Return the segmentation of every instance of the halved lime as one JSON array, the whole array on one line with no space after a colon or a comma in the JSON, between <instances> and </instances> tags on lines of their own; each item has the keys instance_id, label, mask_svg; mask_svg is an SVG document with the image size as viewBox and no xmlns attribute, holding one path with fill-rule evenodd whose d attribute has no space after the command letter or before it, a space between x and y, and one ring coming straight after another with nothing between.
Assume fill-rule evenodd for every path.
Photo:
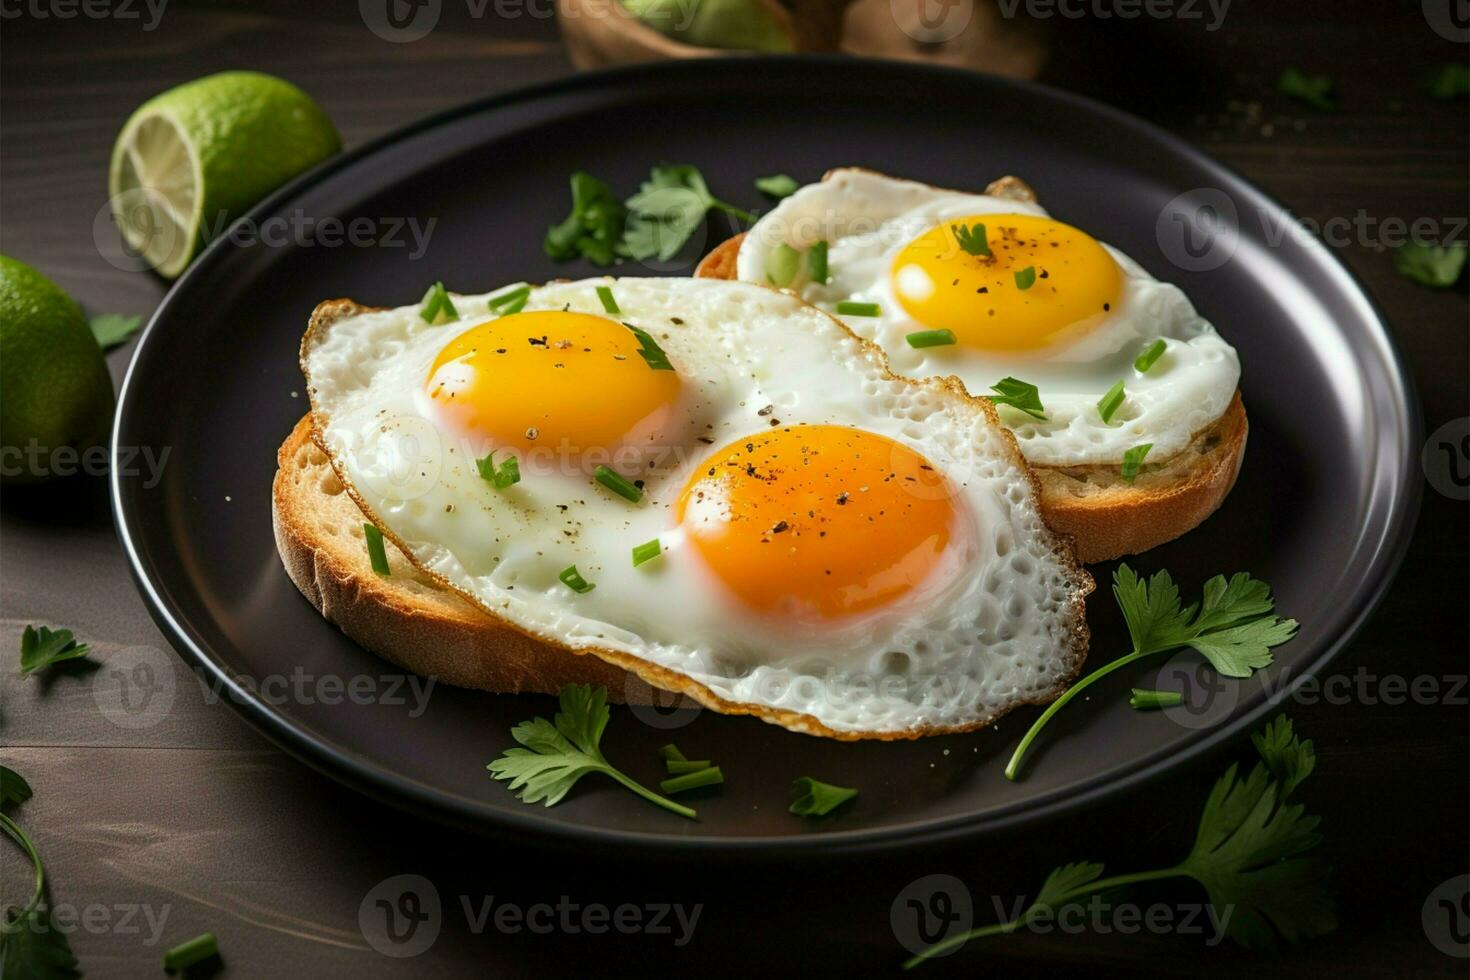
<instances>
[{"instance_id":1,"label":"halved lime","mask_svg":"<svg viewBox=\"0 0 1470 980\"><path fill-rule=\"evenodd\" d=\"M129 246L166 278L179 275L203 245L226 229L234 218L277 187L340 149L340 138L330 120L304 92L284 80L256 72L234 71L208 76L164 92L145 103L128 119L114 146L109 174L109 189L114 219Z\"/></svg>"}]
</instances>

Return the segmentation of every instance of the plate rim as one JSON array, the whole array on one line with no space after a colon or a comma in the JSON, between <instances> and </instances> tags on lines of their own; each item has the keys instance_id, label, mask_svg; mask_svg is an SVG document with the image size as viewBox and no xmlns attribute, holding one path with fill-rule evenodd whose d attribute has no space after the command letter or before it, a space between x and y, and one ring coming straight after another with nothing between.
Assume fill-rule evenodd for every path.
<instances>
[{"instance_id":1,"label":"plate rim","mask_svg":"<svg viewBox=\"0 0 1470 980\"><path fill-rule=\"evenodd\" d=\"M222 699L287 754L353 790L412 813L483 834L522 831L559 846L592 843L672 853L734 852L744 857L874 853L902 845L929 845L995 834L1067 815L1123 794L1223 748L1275 709L1342 652L1377 610L1403 563L1418 519L1424 487L1415 476L1424 426L1415 382L1379 304L1352 270L1316 238L1301 245L1336 274L1366 316L1386 357L1384 366L1403 418L1391 433L1402 440L1392 485L1402 493L1367 555L1368 568L1356 583L1357 612L1314 658L1299 667L1276 692L1255 694L1249 706L1180 751L1138 765L1110 779L1098 776L983 816L961 814L875 828L796 833L784 836L695 836L656 831L634 831L540 819L539 808L489 809L483 802L432 787L362 759L348 746L325 740L242 687L203 645L195 643L144 567L118 462L136 371L159 324L181 293L227 255L230 236L222 235L209 244L163 296L139 338L119 388L110 440L109 496L114 525L133 580L152 619L177 652L232 694ZM278 188L235 220L257 222L300 192L405 139L474 114L603 86L637 85L640 76L717 74L753 65L770 68L769 56L753 55L643 63L578 73L476 99L428 115L330 158ZM947 66L829 54L782 55L784 65L852 71L868 66L925 79L995 86L1106 118L1113 124L1160 143L1192 167L1217 175L1235 192L1245 191L1279 214L1290 216L1290 210L1256 183L1179 136L1151 122L1081 94L1030 81L981 74Z\"/></svg>"}]
</instances>

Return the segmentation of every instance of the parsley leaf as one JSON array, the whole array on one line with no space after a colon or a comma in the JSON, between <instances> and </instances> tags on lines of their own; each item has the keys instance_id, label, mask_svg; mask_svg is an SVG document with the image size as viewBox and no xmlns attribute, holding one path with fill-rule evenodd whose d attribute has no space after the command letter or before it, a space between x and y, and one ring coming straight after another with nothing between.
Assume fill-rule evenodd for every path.
<instances>
[{"instance_id":1,"label":"parsley leaf","mask_svg":"<svg viewBox=\"0 0 1470 980\"><path fill-rule=\"evenodd\" d=\"M46 668L62 662L83 657L90 653L90 646L76 642L71 631L64 629L53 631L45 626L36 627L28 625L23 631L20 652L20 673L24 676L37 670Z\"/></svg>"},{"instance_id":2,"label":"parsley leaf","mask_svg":"<svg viewBox=\"0 0 1470 980\"><path fill-rule=\"evenodd\" d=\"M988 256L992 254L988 244L986 226L982 223L976 223L972 226L961 224L951 225L950 229L961 249L968 254L974 256Z\"/></svg>"},{"instance_id":3,"label":"parsley leaf","mask_svg":"<svg viewBox=\"0 0 1470 980\"><path fill-rule=\"evenodd\" d=\"M858 795L858 790L824 783L810 777L801 777L793 781L791 788L791 801L788 812L801 816L823 816Z\"/></svg>"},{"instance_id":4,"label":"parsley leaf","mask_svg":"<svg viewBox=\"0 0 1470 980\"><path fill-rule=\"evenodd\" d=\"M674 257L703 222L709 210L719 210L745 221L754 220L751 214L719 200L711 194L700 171L695 166L662 164L652 168L650 178L642 184L640 192L627 200L628 218L622 241L624 255L637 260L655 258L665 261Z\"/></svg>"},{"instance_id":5,"label":"parsley leaf","mask_svg":"<svg viewBox=\"0 0 1470 980\"><path fill-rule=\"evenodd\" d=\"M12 804L20 804L31 798L33 794L30 786L20 774L0 764L0 809Z\"/></svg>"},{"instance_id":6,"label":"parsley leaf","mask_svg":"<svg viewBox=\"0 0 1470 980\"><path fill-rule=\"evenodd\" d=\"M1046 417L1037 386L1024 382L1012 377L1007 377L991 386L993 393L989 398L995 405L1009 405L1039 420L1045 421Z\"/></svg>"},{"instance_id":7,"label":"parsley leaf","mask_svg":"<svg viewBox=\"0 0 1470 980\"><path fill-rule=\"evenodd\" d=\"M1114 572L1113 593L1125 619L1134 650L1081 678L1042 712L1022 739L1004 771L1007 778L1015 780L1023 757L1040 731L1060 709L1097 680L1118 669L1150 655L1184 647L1195 649L1223 676L1248 677L1255 670L1269 665L1273 659L1270 648L1290 640L1297 630L1296 620L1276 618L1269 586L1245 573L1211 578L1204 586L1202 602L1185 607L1172 577L1162 569L1145 582L1125 563Z\"/></svg>"},{"instance_id":8,"label":"parsley leaf","mask_svg":"<svg viewBox=\"0 0 1470 980\"><path fill-rule=\"evenodd\" d=\"M495 459L495 451L491 450L488 456L475 460L479 475L499 490L507 489L520 481L521 477L517 457L510 455L497 466Z\"/></svg>"},{"instance_id":9,"label":"parsley leaf","mask_svg":"<svg viewBox=\"0 0 1470 980\"><path fill-rule=\"evenodd\" d=\"M43 903L47 893L44 867L37 850L26 832L7 814L0 812L0 831L11 838L29 857L34 871L32 896L25 907L9 906L0 919L0 977L33 977L60 980L79 977L78 962L70 947L67 934L51 923L48 909ZM32 791L25 780L12 770L0 766L0 808L29 799Z\"/></svg>"},{"instance_id":10,"label":"parsley leaf","mask_svg":"<svg viewBox=\"0 0 1470 980\"><path fill-rule=\"evenodd\" d=\"M1466 264L1467 248L1464 243L1441 246L1409 241L1395 250L1395 263L1398 273L1423 285L1435 288L1449 288L1458 281Z\"/></svg>"},{"instance_id":11,"label":"parsley leaf","mask_svg":"<svg viewBox=\"0 0 1470 980\"><path fill-rule=\"evenodd\" d=\"M1294 67L1288 67L1278 79L1278 88L1282 93L1293 97L1323 111L1331 111L1335 109L1334 84L1333 79L1326 75L1309 75Z\"/></svg>"},{"instance_id":12,"label":"parsley leaf","mask_svg":"<svg viewBox=\"0 0 1470 980\"><path fill-rule=\"evenodd\" d=\"M543 242L543 250L552 260L565 261L581 257L597 265L606 266L612 264L619 251L624 229L626 210L605 183L579 170L571 176L572 209L567 218L549 228Z\"/></svg>"},{"instance_id":13,"label":"parsley leaf","mask_svg":"<svg viewBox=\"0 0 1470 980\"><path fill-rule=\"evenodd\" d=\"M1227 937L1248 949L1270 948L1281 938L1290 943L1330 932L1337 927L1332 898L1326 886L1327 868L1310 853L1321 841L1318 817L1307 815L1301 805L1284 805L1287 795L1314 770L1312 743L1295 738L1290 720L1282 717L1251 736L1262 759L1245 779L1238 778L1238 765L1232 764L1214 786L1201 811L1195 841L1188 855L1175 866L1105 877L1102 864L1083 862L1061 865L1049 874L1032 903L1012 921L972 929L924 950L904 963L906 970L977 938L1014 932L1042 914L1056 911L1089 895L1102 895L1142 882L1189 876L1203 886Z\"/></svg>"},{"instance_id":14,"label":"parsley leaf","mask_svg":"<svg viewBox=\"0 0 1470 980\"><path fill-rule=\"evenodd\" d=\"M782 173L756 179L754 183L757 189L762 193L774 199L781 199L789 196L797 190L799 185L795 179L786 174Z\"/></svg>"},{"instance_id":15,"label":"parsley leaf","mask_svg":"<svg viewBox=\"0 0 1470 980\"><path fill-rule=\"evenodd\" d=\"M692 819L696 812L650 791L616 769L602 755L599 744L610 715L606 702L606 688L572 684L563 689L560 696L560 709L550 723L541 716L512 728L512 737L524 748L511 748L486 767L496 780L510 780L509 786L526 803L542 802L548 807L558 803L582 777L590 773L603 773L644 798L675 813Z\"/></svg>"},{"instance_id":16,"label":"parsley leaf","mask_svg":"<svg viewBox=\"0 0 1470 980\"><path fill-rule=\"evenodd\" d=\"M117 314L102 314L90 319L90 328L100 347L104 350L109 350L124 343L140 327L142 320L141 315L125 316Z\"/></svg>"}]
</instances>

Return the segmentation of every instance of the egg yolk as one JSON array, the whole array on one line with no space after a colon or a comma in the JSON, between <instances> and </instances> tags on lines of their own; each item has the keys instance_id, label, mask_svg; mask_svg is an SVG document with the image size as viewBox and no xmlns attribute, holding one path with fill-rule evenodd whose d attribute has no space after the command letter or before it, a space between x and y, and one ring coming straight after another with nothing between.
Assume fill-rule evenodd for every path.
<instances>
[{"instance_id":1,"label":"egg yolk","mask_svg":"<svg viewBox=\"0 0 1470 980\"><path fill-rule=\"evenodd\" d=\"M676 516L694 551L741 603L759 613L836 620L892 603L928 579L941 562L956 526L954 494L947 480L920 454L883 436L842 426L812 425L772 430L741 439L717 451L692 475L677 502Z\"/></svg>"},{"instance_id":2,"label":"egg yolk","mask_svg":"<svg viewBox=\"0 0 1470 980\"><path fill-rule=\"evenodd\" d=\"M892 289L903 309L926 328L952 330L959 346L996 351L1032 350L1074 339L1101 323L1118 304L1124 277L1116 261L1094 238L1075 228L1046 218L1015 214L985 214L951 220L916 237L896 255L890 271Z\"/></svg>"},{"instance_id":3,"label":"egg yolk","mask_svg":"<svg viewBox=\"0 0 1470 980\"><path fill-rule=\"evenodd\" d=\"M570 458L617 453L621 448L647 446L667 431L680 397L681 383L676 371L655 369L642 355L643 341L624 324L601 316L573 312L539 311L513 314L479 324L458 335L441 350L428 375L424 388L435 413L449 428L479 444L475 449L508 448L527 454L540 448Z\"/></svg>"}]
</instances>

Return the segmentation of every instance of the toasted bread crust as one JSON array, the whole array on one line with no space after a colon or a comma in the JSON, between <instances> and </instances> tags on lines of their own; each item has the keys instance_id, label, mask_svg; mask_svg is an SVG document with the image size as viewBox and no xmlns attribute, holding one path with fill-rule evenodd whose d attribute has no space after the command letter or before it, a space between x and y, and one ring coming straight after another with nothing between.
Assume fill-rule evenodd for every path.
<instances>
[{"instance_id":1,"label":"toasted bread crust","mask_svg":"<svg viewBox=\"0 0 1470 980\"><path fill-rule=\"evenodd\" d=\"M439 589L479 616L474 625L455 617L454 632L444 628L445 639L472 625L482 636L465 636L455 658L493 661L483 666L462 665L462 675L482 682L461 685L502 692L517 690L550 693L572 680L608 685L610 701L616 689L627 703L653 703L651 688L677 693L724 714L751 715L793 731L846 741L869 740L893 741L972 731L990 726L1015 706L1050 703L1076 678L1086 658L1090 636L1084 600L1095 586L1091 576L1070 560L1067 567L1076 592L1067 612L1068 644L1059 652L1054 689L1028 697L1019 697L985 717L966 724L899 731L861 732L833 730L809 714L726 700L700 681L621 651L593 646L572 652L549 637L539 637L473 604L472 598L449 581L417 565L395 533L378 519L327 451L316 421L315 392L310 390L314 411L298 424L279 459L302 432L334 477L333 487L355 507L350 520L359 528L364 519L376 525L396 549L390 551L390 571L401 561L417 581ZM281 489L284 464L277 473L273 509L278 548L293 582L326 615L372 651L416 671L433 657L421 645L419 630L402 630L403 603L370 568L361 541L345 548L340 541L326 540L285 518L286 513L309 522L314 515L282 506L294 495ZM300 348L303 368L315 340L336 320L373 310L345 298L321 303L313 312ZM931 379L917 383L943 388L975 404L1004 435L1016 463L1023 462L1013 436L1000 425L990 400L972 398L955 379ZM573 669L567 664L545 665L569 658L585 669L587 662L600 662L615 673L612 682L580 674L555 683L551 679ZM313 598L327 590L312 585L322 565L338 603ZM387 643L380 634L386 620L394 620L396 641ZM886 368L886 358L877 346L851 335L880 358ZM1023 467L1037 495L1041 492L1036 477ZM513 669L492 663L504 656L515 664ZM523 678L523 686L512 689L501 684ZM424 624L434 623L435 613L430 612ZM340 560L347 550L356 560ZM444 681L458 684L445 673Z\"/></svg>"},{"instance_id":2,"label":"toasted bread crust","mask_svg":"<svg viewBox=\"0 0 1470 980\"><path fill-rule=\"evenodd\" d=\"M1147 467L1132 484L1123 482L1120 466L1052 467L1032 465L1042 492L1041 504L1044 518L1053 530L1073 537L1078 560L1086 565L1142 552L1178 537L1200 524L1219 507L1234 485L1243 457L1249 425L1238 390L1221 418L1196 434L1187 448L1169 460ZM737 257L745 232L721 242L696 266L695 277L733 280L737 277ZM1035 203L1035 192L1018 178L1007 176L994 181L985 189L988 195Z\"/></svg>"}]
</instances>

